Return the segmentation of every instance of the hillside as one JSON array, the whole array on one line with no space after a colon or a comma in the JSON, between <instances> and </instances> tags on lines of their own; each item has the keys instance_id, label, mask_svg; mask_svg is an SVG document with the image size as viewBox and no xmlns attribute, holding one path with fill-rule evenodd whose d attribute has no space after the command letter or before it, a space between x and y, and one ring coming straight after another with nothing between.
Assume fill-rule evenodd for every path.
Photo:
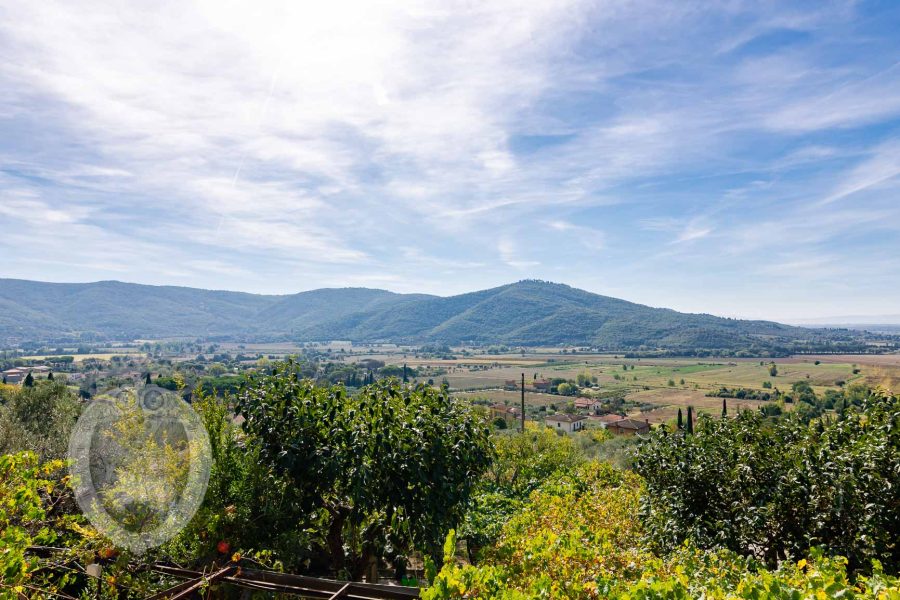
<instances>
[{"instance_id":1,"label":"hillside","mask_svg":"<svg viewBox=\"0 0 900 600\"><path fill-rule=\"evenodd\" d=\"M747 321L654 308L588 292L560 284L537 281L523 281L491 289L449 297L397 293L363 288L323 289L282 296L272 296L165 286L152 286L113 282L62 284L0 279L0 339L8 341L63 339L121 339L179 337L216 337L242 339L348 340L366 342L537 345L560 344L589 345L611 350L652 350L689 351L718 349L762 351L783 350L813 344L820 348L835 342L854 343L863 333L844 330L809 329L764 321Z\"/></svg>"}]
</instances>

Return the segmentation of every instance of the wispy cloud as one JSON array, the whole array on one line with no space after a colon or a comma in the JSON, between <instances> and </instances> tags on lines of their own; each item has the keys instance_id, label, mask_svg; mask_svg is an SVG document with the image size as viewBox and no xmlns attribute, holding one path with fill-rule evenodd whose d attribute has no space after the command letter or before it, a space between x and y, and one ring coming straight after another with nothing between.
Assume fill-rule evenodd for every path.
<instances>
[{"instance_id":1,"label":"wispy cloud","mask_svg":"<svg viewBox=\"0 0 900 600\"><path fill-rule=\"evenodd\" d=\"M532 275L619 293L657 305L712 311L723 302L734 312L759 308L749 295L769 278L787 277L790 267L738 274L745 260L806 266L827 278L828 268L861 251L874 255L872 278L897 291L888 253L872 253L875 242L900 250L890 236L900 215L893 197L900 159L893 140L900 125L899 43L887 25L897 11L833 2L806 11L780 5L691 2L441 2L225 3L203 0L143 7L87 1L7 3L0 22L0 249L8 259L8 275L63 279L115 278L282 292L327 285L380 285L399 290L453 293ZM764 300L773 313L812 292L782 288ZM833 294L834 311L852 314L850 295ZM839 257L817 266L809 262L827 246ZM733 291L733 295L697 294L702 285Z\"/></svg>"}]
</instances>

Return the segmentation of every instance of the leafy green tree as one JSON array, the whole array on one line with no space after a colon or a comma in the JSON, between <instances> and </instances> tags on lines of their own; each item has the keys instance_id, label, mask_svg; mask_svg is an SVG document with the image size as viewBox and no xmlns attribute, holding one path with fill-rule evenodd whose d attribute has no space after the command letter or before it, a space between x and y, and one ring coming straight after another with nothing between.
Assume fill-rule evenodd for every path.
<instances>
[{"instance_id":1,"label":"leafy green tree","mask_svg":"<svg viewBox=\"0 0 900 600\"><path fill-rule=\"evenodd\" d=\"M578 387L583 387L591 383L592 379L591 374L587 371L583 371L577 375L576 379Z\"/></svg>"},{"instance_id":2,"label":"leafy green tree","mask_svg":"<svg viewBox=\"0 0 900 600\"><path fill-rule=\"evenodd\" d=\"M390 379L362 388L356 396L348 396L343 387L322 388L298 377L293 362L275 364L272 374L255 374L239 397L238 407L245 420L243 430L258 440L261 462L296 488L296 503L310 525L318 523L325 529L325 542L334 570L357 579L381 558L415 549L435 553L447 531L459 522L479 476L490 463L492 455L488 428L470 406L452 400L445 391L422 385L412 388Z\"/></svg>"},{"instance_id":3,"label":"leafy green tree","mask_svg":"<svg viewBox=\"0 0 900 600\"><path fill-rule=\"evenodd\" d=\"M661 549L672 550L689 540L703 548L721 547L775 564L789 557L804 556L810 547L823 546L831 553L846 556L852 570L871 568L874 559L895 573L900 566L900 550L895 535L900 525L900 427L900 400L884 392L875 392L859 407L851 405L841 420L811 424L791 413L769 422L759 411L740 411L735 418L717 420L701 417L694 436L668 436L652 433L639 448L635 469L646 479L647 493L644 497L645 526L653 542Z\"/></svg>"},{"instance_id":4,"label":"leafy green tree","mask_svg":"<svg viewBox=\"0 0 900 600\"><path fill-rule=\"evenodd\" d=\"M309 534L301 527L304 516L295 506L293 486L260 461L258 444L254 438L246 435L233 419L232 398L213 395L198 389L194 391L192 406L200 416L209 436L212 464L207 492L203 502L189 526L163 548L167 557L182 564L196 564L215 553L218 542L224 540L236 551L260 549L279 558L287 571L298 571L315 559L317 553Z\"/></svg>"},{"instance_id":5,"label":"leafy green tree","mask_svg":"<svg viewBox=\"0 0 900 600\"><path fill-rule=\"evenodd\" d=\"M778 371L777 366L773 363L772 363L769 368L769 373L771 377L775 377L778 375Z\"/></svg>"},{"instance_id":6,"label":"leafy green tree","mask_svg":"<svg viewBox=\"0 0 900 600\"><path fill-rule=\"evenodd\" d=\"M15 388L5 394L5 403L0 404L0 453L11 453L25 451L33 451L42 460L56 459L65 457L68 449L69 437L81 411L81 404L74 392L68 389L64 382L57 380L40 381L29 387Z\"/></svg>"},{"instance_id":7,"label":"leafy green tree","mask_svg":"<svg viewBox=\"0 0 900 600\"><path fill-rule=\"evenodd\" d=\"M29 372L26 376L23 382L23 386L27 388L30 388L34 386L34 378L31 372Z\"/></svg>"}]
</instances>

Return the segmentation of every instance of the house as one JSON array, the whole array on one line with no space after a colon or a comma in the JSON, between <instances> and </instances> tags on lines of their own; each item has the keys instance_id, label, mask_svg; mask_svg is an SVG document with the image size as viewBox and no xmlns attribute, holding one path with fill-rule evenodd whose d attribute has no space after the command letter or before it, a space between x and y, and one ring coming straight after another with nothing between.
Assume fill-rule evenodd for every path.
<instances>
[{"instance_id":1,"label":"house","mask_svg":"<svg viewBox=\"0 0 900 600\"><path fill-rule=\"evenodd\" d=\"M537 379L532 381L532 387L536 390L542 391L549 392L551 387L551 381L547 379Z\"/></svg>"},{"instance_id":2,"label":"house","mask_svg":"<svg viewBox=\"0 0 900 600\"><path fill-rule=\"evenodd\" d=\"M614 434L627 436L642 435L650 432L649 420L641 421L629 418L625 418L608 425L606 429L610 430Z\"/></svg>"},{"instance_id":3,"label":"house","mask_svg":"<svg viewBox=\"0 0 900 600\"><path fill-rule=\"evenodd\" d=\"M2 378L0 381L5 380L9 384L16 384L21 382L27 376L27 371L23 369L19 368L13 368L2 372Z\"/></svg>"},{"instance_id":4,"label":"house","mask_svg":"<svg viewBox=\"0 0 900 600\"><path fill-rule=\"evenodd\" d=\"M547 426L553 429L563 431L567 433L573 433L584 429L586 418L580 415L556 414L551 416L546 417L545 422Z\"/></svg>"},{"instance_id":5,"label":"house","mask_svg":"<svg viewBox=\"0 0 900 600\"><path fill-rule=\"evenodd\" d=\"M510 380L505 380L504 384L504 388L508 390L513 390L518 389L519 385L518 381L514 379Z\"/></svg>"},{"instance_id":6,"label":"house","mask_svg":"<svg viewBox=\"0 0 900 600\"><path fill-rule=\"evenodd\" d=\"M494 404L489 407L491 421L500 417L510 423L519 419L521 410L517 407L512 407L502 404Z\"/></svg>"},{"instance_id":7,"label":"house","mask_svg":"<svg viewBox=\"0 0 900 600\"><path fill-rule=\"evenodd\" d=\"M598 414L602 409L602 402L596 399L581 397L575 398L574 404L576 409L586 411L592 414Z\"/></svg>"},{"instance_id":8,"label":"house","mask_svg":"<svg viewBox=\"0 0 900 600\"><path fill-rule=\"evenodd\" d=\"M50 371L49 367L43 366L35 366L33 367L19 367L10 369L2 372L2 378L4 378L8 384L17 384L23 382L29 373L31 373L33 378L43 377L47 377Z\"/></svg>"}]
</instances>

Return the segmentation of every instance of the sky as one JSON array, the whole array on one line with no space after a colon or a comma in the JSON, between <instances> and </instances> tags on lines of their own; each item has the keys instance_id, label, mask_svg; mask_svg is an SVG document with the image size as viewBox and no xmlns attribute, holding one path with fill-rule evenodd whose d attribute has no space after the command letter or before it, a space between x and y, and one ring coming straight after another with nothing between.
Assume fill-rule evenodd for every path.
<instances>
[{"instance_id":1,"label":"sky","mask_svg":"<svg viewBox=\"0 0 900 600\"><path fill-rule=\"evenodd\" d=\"M0 277L72 282L115 280L268 293L291 293L323 287L357 286L450 295L536 277L655 306L732 316L797 321L849 315L900 322L900 2L888 2L494 1L235 2L228 0L161 2L0 2Z\"/></svg>"}]
</instances>

